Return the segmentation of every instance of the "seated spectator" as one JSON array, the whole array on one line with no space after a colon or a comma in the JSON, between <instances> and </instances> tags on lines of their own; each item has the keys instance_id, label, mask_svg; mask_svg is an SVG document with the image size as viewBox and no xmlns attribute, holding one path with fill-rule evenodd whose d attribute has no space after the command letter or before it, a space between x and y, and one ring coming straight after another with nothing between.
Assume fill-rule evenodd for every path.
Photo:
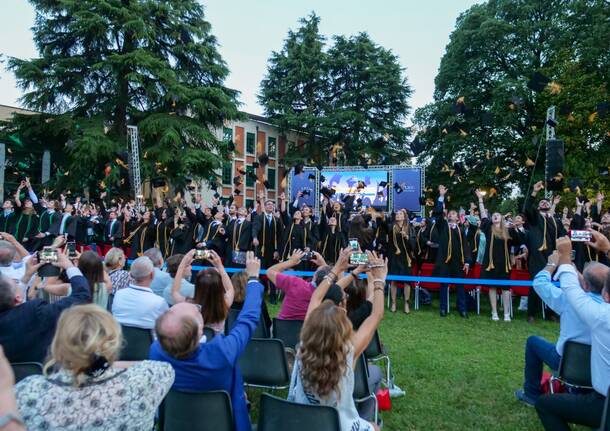
<instances>
[{"instance_id":1,"label":"seated spectator","mask_svg":"<svg viewBox=\"0 0 610 431\"><path fill-rule=\"evenodd\" d=\"M357 330L367 317L371 314L372 310L373 291L374 285L367 280L366 286L363 286L357 281L358 271L361 266L357 266L350 274L354 282L349 285L344 289L347 294L346 307L347 314L349 319L352 323L353 329Z\"/></svg>"},{"instance_id":2,"label":"seated spectator","mask_svg":"<svg viewBox=\"0 0 610 431\"><path fill-rule=\"evenodd\" d=\"M90 294L87 281L79 269L75 267L65 254L58 252L58 261L52 264L65 270L71 285L71 295L52 304L40 299L36 299L23 303L23 297L14 280L4 276L0 276L0 343L4 348L7 356L11 362L23 362L28 361L43 362L54 334L57 320L62 312L70 306L90 301ZM24 277L29 279L41 266L34 257L26 261L26 273Z\"/></svg>"},{"instance_id":3,"label":"seated spectator","mask_svg":"<svg viewBox=\"0 0 610 431\"><path fill-rule=\"evenodd\" d=\"M144 361L136 363L116 362L121 348L122 340L121 329L109 312L93 304L73 307L62 314L57 325L57 330L51 346L51 356L45 367L45 374L30 376L15 385L18 408L27 427L32 430L53 429L117 430L124 429L143 430L152 429L156 410L172 385L174 378L172 367L160 362Z\"/></svg>"},{"instance_id":4,"label":"seated spectator","mask_svg":"<svg viewBox=\"0 0 610 431\"><path fill-rule=\"evenodd\" d=\"M548 258L547 266L535 276L533 286L536 292L547 305L560 316L560 327L559 336L556 345L538 336L531 336L527 339L525 353L525 377L523 389L515 392L516 398L531 406L533 406L542 393L540 385L544 363L554 371L558 370L565 342L569 340L591 345L590 330L578 316L575 311L569 304L563 291L552 284L551 278L556 269L560 254L556 251ZM594 300L599 303L603 302L601 296L608 268L596 262L592 262L585 268L582 289Z\"/></svg>"},{"instance_id":5,"label":"seated spectator","mask_svg":"<svg viewBox=\"0 0 610 431\"><path fill-rule=\"evenodd\" d=\"M109 250L104 259L105 268L112 284L112 295L114 295L117 291L128 287L130 281L129 272L124 269L126 261L125 255L122 249L114 247Z\"/></svg>"},{"instance_id":6,"label":"seated spectator","mask_svg":"<svg viewBox=\"0 0 610 431\"><path fill-rule=\"evenodd\" d=\"M356 429L364 431L379 430L378 426L360 418L353 399L354 379L354 368L360 355L366 349L383 317L384 309L384 290L387 271L387 262L370 251L366 251L370 264L370 275L373 285L373 309L371 315L363 322L358 330L354 331L346 313L331 300L324 300L328 291L338 280L338 276L348 269L351 248L346 248L341 253L334 267L322 281L313 293L301 334L301 339L293 372L288 399L302 404L327 405L336 408L339 412L342 431L348 431Z\"/></svg>"},{"instance_id":7,"label":"seated spectator","mask_svg":"<svg viewBox=\"0 0 610 431\"><path fill-rule=\"evenodd\" d=\"M166 287L171 290L172 280L172 276L166 272L162 270L164 263L163 255L159 249L154 247L148 249L144 252L144 256L146 256L152 261L155 268L154 273L153 281L151 285L151 290L159 296L163 296L166 300L168 299L165 295ZM175 265L177 269L179 263ZM168 301L169 305L173 302Z\"/></svg>"},{"instance_id":8,"label":"seated spectator","mask_svg":"<svg viewBox=\"0 0 610 431\"><path fill-rule=\"evenodd\" d=\"M156 319L168 309L167 303L160 297L156 295L151 291L150 286L152 282L154 271L153 265L149 258L145 256L141 256L132 263L130 270L130 276L133 281L127 288L117 291L112 304L112 313L118 322L123 325L147 329L154 329Z\"/></svg>"},{"instance_id":9,"label":"seated spectator","mask_svg":"<svg viewBox=\"0 0 610 431\"><path fill-rule=\"evenodd\" d=\"M311 297L317 285L329 274L331 267L327 265L320 253L314 252L314 258L310 261L318 267L314 274L311 283L299 277L282 274L282 272L299 265L304 252L300 250L295 250L289 259L272 266L267 271L267 276L271 282L275 284L277 288L283 291L285 295L278 316L279 319L286 320L304 320L307 312Z\"/></svg>"},{"instance_id":10,"label":"seated spectator","mask_svg":"<svg viewBox=\"0 0 610 431\"><path fill-rule=\"evenodd\" d=\"M0 346L0 421L4 422L2 429L4 431L24 431L26 430L18 410L14 392L15 376L12 368L4 353L2 346Z\"/></svg>"},{"instance_id":11,"label":"seated spectator","mask_svg":"<svg viewBox=\"0 0 610 431\"><path fill-rule=\"evenodd\" d=\"M12 279L20 284L25 273L24 261L29 258L29 254L25 248L11 235L5 232L1 232L0 235L1 239L0 242L0 274Z\"/></svg>"},{"instance_id":12,"label":"seated spectator","mask_svg":"<svg viewBox=\"0 0 610 431\"><path fill-rule=\"evenodd\" d=\"M199 271L195 280L195 290L193 298L184 296L180 293L181 281L185 273L190 272L190 268L194 257L195 250L191 250L185 255L180 264L177 271L172 288L172 298L175 303L183 302L188 300L200 306L202 315L205 322L205 326L213 329L216 334L224 332L224 327L229 308L231 307L234 297L234 289L230 278L226 272L220 256L214 250L209 250L210 256L209 261L214 268Z\"/></svg>"},{"instance_id":13,"label":"seated spectator","mask_svg":"<svg viewBox=\"0 0 610 431\"><path fill-rule=\"evenodd\" d=\"M104 309L108 309L109 296L112 292L112 283L109 276L104 270L102 259L100 257L95 251L87 250L82 253L78 259L78 267L87 280L90 288L91 302L98 305Z\"/></svg>"},{"instance_id":14,"label":"seated spectator","mask_svg":"<svg viewBox=\"0 0 610 431\"><path fill-rule=\"evenodd\" d=\"M174 300L172 296L172 287L176 278L176 274L180 265L184 258L184 254L179 254L168 257L167 261L167 274L169 282L164 285L164 289L162 295L169 305L174 305ZM177 280L180 280L180 287L179 292L182 297L193 298L195 294L195 285L189 281L192 279L192 265L188 265L183 268L182 276Z\"/></svg>"},{"instance_id":15,"label":"seated spectator","mask_svg":"<svg viewBox=\"0 0 610 431\"><path fill-rule=\"evenodd\" d=\"M157 340L151 346L150 359L168 362L174 367L176 377L172 389L188 391L200 391L225 390L230 394L235 418L235 427L237 431L247 431L251 429L243 386L243 380L237 364L239 359L258 324L263 292L263 287L259 281L260 262L252 252L247 252L246 271L249 278L243 307L233 328L227 336L221 334L206 342L201 342L204 325L204 321L196 305L186 302L177 304L159 318L156 325Z\"/></svg>"},{"instance_id":16,"label":"seated spectator","mask_svg":"<svg viewBox=\"0 0 610 431\"><path fill-rule=\"evenodd\" d=\"M231 305L231 309L238 310L242 310L246 295L246 288L248 280L248 274L244 271L240 271L235 273L231 276L231 280L234 288L235 294L233 304ZM261 303L261 316L267 329L271 328L272 321L269 315L265 300Z\"/></svg>"},{"instance_id":17,"label":"seated spectator","mask_svg":"<svg viewBox=\"0 0 610 431\"><path fill-rule=\"evenodd\" d=\"M593 391L585 393L567 393L543 395L539 397L535 405L539 417L545 429L555 431L570 430L569 423L579 424L597 429L600 425L607 393L610 386L610 275L606 279L606 283L602 293L603 302L599 303L581 288L577 272L571 261L572 244L568 236L557 239L557 249L559 253L558 267L556 276L568 303L574 310L576 314L591 332L591 375ZM590 244L607 256L610 252L610 241L598 232L591 232L594 242Z\"/></svg>"}]
</instances>

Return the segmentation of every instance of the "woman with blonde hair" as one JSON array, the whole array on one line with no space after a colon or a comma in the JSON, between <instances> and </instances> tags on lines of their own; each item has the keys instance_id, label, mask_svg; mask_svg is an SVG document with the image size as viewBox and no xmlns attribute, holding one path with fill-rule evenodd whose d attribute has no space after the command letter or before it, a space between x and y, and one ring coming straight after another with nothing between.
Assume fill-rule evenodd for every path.
<instances>
[{"instance_id":1,"label":"woman with blonde hair","mask_svg":"<svg viewBox=\"0 0 610 431\"><path fill-rule=\"evenodd\" d=\"M342 431L357 429L364 431L379 430L378 426L360 418L353 399L354 379L354 371L359 357L367 347L383 317L384 309L384 289L387 272L387 261L370 251L366 252L369 259L368 277L373 285L373 308L369 317L365 319L358 330L354 331L344 309L331 300L323 300L331 287L336 291L337 285L345 285L343 278L338 284L338 274L343 274L348 268L351 249L346 247L341 253L335 266L313 293L301 334L301 341L298 348L289 391L289 400L305 404L320 404L335 407L339 413ZM353 272L346 276L353 278L358 276Z\"/></svg>"},{"instance_id":2,"label":"woman with blonde hair","mask_svg":"<svg viewBox=\"0 0 610 431\"><path fill-rule=\"evenodd\" d=\"M174 382L174 372L170 364L153 361L144 361L137 363L117 362L123 340L120 326L107 311L93 304L72 307L63 312L59 319L55 336L51 345L50 359L44 367L44 375L31 376L16 384L16 394L19 410L28 429L97 430L135 430L152 429L156 410Z\"/></svg>"},{"instance_id":3,"label":"woman with blonde hair","mask_svg":"<svg viewBox=\"0 0 610 431\"><path fill-rule=\"evenodd\" d=\"M475 192L478 198L481 217L480 231L484 233L486 240L484 255L481 266L481 279L495 279L506 280L510 279L510 273L512 268L510 258L510 250L512 246L512 240L507 226L504 220L503 215L497 212L493 213L490 220L487 210L484 205L482 192L478 188ZM504 321L510 322L511 293L508 286L501 286L502 292L502 299L504 311ZM497 290L495 286L489 286L489 295L492 312L492 321L499 321L497 310Z\"/></svg>"},{"instance_id":4,"label":"woman with blonde hair","mask_svg":"<svg viewBox=\"0 0 610 431\"><path fill-rule=\"evenodd\" d=\"M113 246L107 253L104 259L105 268L112 283L112 296L119 290L128 287L130 282L129 272L123 269L126 262L126 258L122 249Z\"/></svg>"}]
</instances>

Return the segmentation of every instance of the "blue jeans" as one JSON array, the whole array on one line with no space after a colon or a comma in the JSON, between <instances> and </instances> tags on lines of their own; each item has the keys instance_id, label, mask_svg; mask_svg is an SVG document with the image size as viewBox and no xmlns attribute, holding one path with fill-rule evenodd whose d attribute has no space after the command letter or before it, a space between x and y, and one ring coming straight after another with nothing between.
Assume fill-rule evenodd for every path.
<instances>
[{"instance_id":1,"label":"blue jeans","mask_svg":"<svg viewBox=\"0 0 610 431\"><path fill-rule=\"evenodd\" d=\"M544 364L547 364L554 372L558 369L561 357L557 352L555 344L549 342L543 338L538 336L531 336L527 339L525 351L525 366L524 375L525 373L524 390L525 394L535 400L542 394L540 385Z\"/></svg>"}]
</instances>

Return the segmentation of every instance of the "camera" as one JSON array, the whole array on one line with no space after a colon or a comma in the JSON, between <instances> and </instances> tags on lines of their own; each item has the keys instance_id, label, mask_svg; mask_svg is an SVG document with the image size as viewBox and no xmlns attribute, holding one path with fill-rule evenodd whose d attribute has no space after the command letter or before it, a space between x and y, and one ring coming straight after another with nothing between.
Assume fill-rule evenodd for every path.
<instances>
[{"instance_id":1,"label":"camera","mask_svg":"<svg viewBox=\"0 0 610 431\"><path fill-rule=\"evenodd\" d=\"M197 249L195 252L194 258L197 259L204 259L206 260L210 258L211 256L210 252L209 250L201 249Z\"/></svg>"},{"instance_id":2,"label":"camera","mask_svg":"<svg viewBox=\"0 0 610 431\"><path fill-rule=\"evenodd\" d=\"M58 258L58 255L56 250L51 247L44 247L40 252L39 250L37 257L38 257L38 261L41 263L47 264L57 262Z\"/></svg>"},{"instance_id":3,"label":"camera","mask_svg":"<svg viewBox=\"0 0 610 431\"><path fill-rule=\"evenodd\" d=\"M314 252L313 252L309 251L311 252L306 252L301 256L300 260L303 261L309 261L313 259L314 257Z\"/></svg>"}]
</instances>

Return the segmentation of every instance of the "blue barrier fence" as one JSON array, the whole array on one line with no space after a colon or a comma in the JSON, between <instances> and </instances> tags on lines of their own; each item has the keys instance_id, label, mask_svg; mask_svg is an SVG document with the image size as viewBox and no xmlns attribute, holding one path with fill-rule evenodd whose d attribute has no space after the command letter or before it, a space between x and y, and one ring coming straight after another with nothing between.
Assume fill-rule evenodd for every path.
<instances>
[{"instance_id":1,"label":"blue barrier fence","mask_svg":"<svg viewBox=\"0 0 610 431\"><path fill-rule=\"evenodd\" d=\"M452 278L438 277L416 276L388 275L386 279L388 281L408 282L431 283L456 284L487 286L525 286L530 287L534 284L529 280L504 280L486 279L464 278ZM311 277L315 273L312 271L295 271L290 270L281 272L283 274L301 277ZM226 273L233 273L243 271L243 268L237 268L225 267ZM212 268L209 266L192 266L192 269L197 271ZM261 275L266 274L266 270L261 269ZM361 278L366 278L366 274L361 274ZM555 282L556 287L560 284ZM129 265L133 260L128 261Z\"/></svg>"}]
</instances>

